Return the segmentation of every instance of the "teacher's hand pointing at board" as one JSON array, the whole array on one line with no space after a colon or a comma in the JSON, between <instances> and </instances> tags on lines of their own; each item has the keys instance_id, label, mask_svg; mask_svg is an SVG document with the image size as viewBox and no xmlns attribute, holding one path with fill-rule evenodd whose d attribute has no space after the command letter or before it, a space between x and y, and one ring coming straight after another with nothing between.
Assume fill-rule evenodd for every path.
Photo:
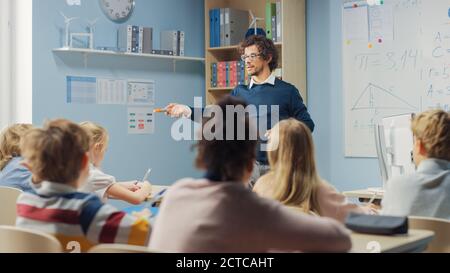
<instances>
[{"instance_id":1,"label":"teacher's hand pointing at board","mask_svg":"<svg viewBox=\"0 0 450 273\"><path fill-rule=\"evenodd\" d=\"M191 116L192 112L192 111L188 106L180 104L172 103L165 108L166 112L166 116L167 115L173 118L179 118L183 117L188 118Z\"/></svg>"}]
</instances>

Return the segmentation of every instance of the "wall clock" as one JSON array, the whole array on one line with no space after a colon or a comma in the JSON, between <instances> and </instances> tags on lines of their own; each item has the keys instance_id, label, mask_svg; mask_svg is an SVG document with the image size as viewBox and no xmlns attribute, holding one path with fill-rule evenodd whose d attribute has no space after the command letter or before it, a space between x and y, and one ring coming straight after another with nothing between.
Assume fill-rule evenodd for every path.
<instances>
[{"instance_id":1,"label":"wall clock","mask_svg":"<svg viewBox=\"0 0 450 273\"><path fill-rule=\"evenodd\" d=\"M103 11L108 18L113 21L117 23L122 23L128 20L132 14L134 10L135 6L135 1L133 0L99 0L99 3Z\"/></svg>"}]
</instances>

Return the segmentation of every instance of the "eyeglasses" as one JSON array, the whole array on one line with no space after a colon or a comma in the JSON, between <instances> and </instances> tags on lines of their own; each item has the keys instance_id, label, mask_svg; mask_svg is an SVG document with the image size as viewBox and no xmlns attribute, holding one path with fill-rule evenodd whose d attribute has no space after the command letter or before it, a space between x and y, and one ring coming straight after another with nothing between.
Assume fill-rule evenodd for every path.
<instances>
[{"instance_id":1,"label":"eyeglasses","mask_svg":"<svg viewBox=\"0 0 450 273\"><path fill-rule=\"evenodd\" d=\"M241 60L245 62L247 58L249 58L251 62L252 61L254 61L259 57L263 55L261 54L257 54L253 53L249 55L243 55L241 56Z\"/></svg>"}]
</instances>

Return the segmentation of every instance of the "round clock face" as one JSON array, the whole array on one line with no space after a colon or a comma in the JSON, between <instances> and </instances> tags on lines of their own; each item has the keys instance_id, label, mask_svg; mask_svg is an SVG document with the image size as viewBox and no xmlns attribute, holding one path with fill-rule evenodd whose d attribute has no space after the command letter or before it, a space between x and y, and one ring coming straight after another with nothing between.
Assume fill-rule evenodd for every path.
<instances>
[{"instance_id":1,"label":"round clock face","mask_svg":"<svg viewBox=\"0 0 450 273\"><path fill-rule=\"evenodd\" d=\"M100 5L103 11L107 17L111 20L115 22L123 22L127 20L131 15L134 9L135 5L135 1L133 0L99 0Z\"/></svg>"}]
</instances>

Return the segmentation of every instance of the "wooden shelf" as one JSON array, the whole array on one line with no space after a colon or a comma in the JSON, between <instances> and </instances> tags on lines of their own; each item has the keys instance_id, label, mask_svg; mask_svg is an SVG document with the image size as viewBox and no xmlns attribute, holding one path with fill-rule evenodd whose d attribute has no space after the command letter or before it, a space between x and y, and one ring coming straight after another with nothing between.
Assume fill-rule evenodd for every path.
<instances>
[{"instance_id":1,"label":"wooden shelf","mask_svg":"<svg viewBox=\"0 0 450 273\"><path fill-rule=\"evenodd\" d=\"M201 62L205 62L205 58L194 57L176 56L157 55L153 54L144 54L130 53L101 50L81 49L75 48L58 48L53 50L54 53L70 53L88 55L103 55L119 57L135 57L153 59L163 59L177 61L186 61Z\"/></svg>"},{"instance_id":2,"label":"wooden shelf","mask_svg":"<svg viewBox=\"0 0 450 273\"><path fill-rule=\"evenodd\" d=\"M211 92L226 91L231 91L235 88L231 87L216 87L212 88L208 88L208 91Z\"/></svg>"},{"instance_id":3,"label":"wooden shelf","mask_svg":"<svg viewBox=\"0 0 450 273\"><path fill-rule=\"evenodd\" d=\"M237 50L239 49L239 45L234 45L236 46L217 47L212 48L208 48L207 51L212 52L219 52L232 51ZM279 49L283 48L282 47L282 43L280 42L278 42L274 45Z\"/></svg>"}]
</instances>

